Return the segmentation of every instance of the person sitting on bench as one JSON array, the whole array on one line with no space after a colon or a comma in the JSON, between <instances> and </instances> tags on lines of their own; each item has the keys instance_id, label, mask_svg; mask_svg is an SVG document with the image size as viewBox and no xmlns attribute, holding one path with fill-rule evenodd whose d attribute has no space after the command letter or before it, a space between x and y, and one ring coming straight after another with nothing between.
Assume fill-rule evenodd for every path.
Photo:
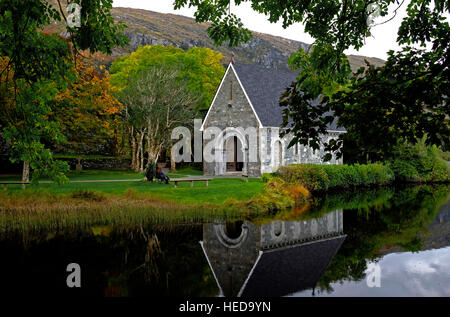
<instances>
[{"instance_id":1,"label":"person sitting on bench","mask_svg":"<svg viewBox=\"0 0 450 317\"><path fill-rule=\"evenodd\" d=\"M165 181L166 184L169 184L169 180L170 180L168 176L167 176L163 173L162 168L158 168L156 174L156 179L158 179L161 181L159 182L164 181Z\"/></svg>"}]
</instances>

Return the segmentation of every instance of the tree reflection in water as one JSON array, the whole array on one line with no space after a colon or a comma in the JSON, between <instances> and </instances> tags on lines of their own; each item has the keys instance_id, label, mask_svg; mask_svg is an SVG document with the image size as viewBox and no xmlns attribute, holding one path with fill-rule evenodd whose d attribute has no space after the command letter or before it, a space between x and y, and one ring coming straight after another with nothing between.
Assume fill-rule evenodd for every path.
<instances>
[{"instance_id":1,"label":"tree reflection in water","mask_svg":"<svg viewBox=\"0 0 450 317\"><path fill-rule=\"evenodd\" d=\"M285 211L274 215L243 219L233 222L218 221L214 223L181 225L166 223L139 225L87 224L50 231L35 226L9 232L0 237L0 249L2 253L0 264L0 278L4 291L10 294L19 294L115 296L167 296L268 295L279 296L291 294L303 289L325 292L333 290L331 284L342 281L357 281L364 279L367 261L374 261L391 252L414 251L447 247L450 243L450 213L448 205L449 185L435 185L371 190L330 194L310 202L309 211ZM74 262L80 264L82 272L82 286L79 290L66 288L67 265Z\"/></svg>"}]
</instances>

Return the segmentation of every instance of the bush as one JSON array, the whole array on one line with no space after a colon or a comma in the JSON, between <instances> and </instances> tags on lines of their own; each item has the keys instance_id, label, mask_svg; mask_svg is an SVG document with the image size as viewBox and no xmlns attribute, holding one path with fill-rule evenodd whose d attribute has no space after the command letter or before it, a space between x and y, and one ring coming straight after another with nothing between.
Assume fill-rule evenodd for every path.
<instances>
[{"instance_id":1,"label":"bush","mask_svg":"<svg viewBox=\"0 0 450 317\"><path fill-rule=\"evenodd\" d=\"M442 151L435 146L427 146L424 138L415 144L409 144L407 143L397 146L393 154L393 159L391 159L389 163L395 174L396 181L407 182L448 182L450 178L450 168L447 163L442 157Z\"/></svg>"},{"instance_id":2,"label":"bush","mask_svg":"<svg viewBox=\"0 0 450 317\"><path fill-rule=\"evenodd\" d=\"M263 173L261 177L261 181L265 183L267 183L273 175L272 173Z\"/></svg>"},{"instance_id":3,"label":"bush","mask_svg":"<svg viewBox=\"0 0 450 317\"><path fill-rule=\"evenodd\" d=\"M272 176L267 182L264 187L264 192L245 202L246 207L251 209L263 211L275 211L288 209L297 206L304 205L310 196L310 192L302 185L288 183L281 178Z\"/></svg>"},{"instance_id":4,"label":"bush","mask_svg":"<svg viewBox=\"0 0 450 317\"><path fill-rule=\"evenodd\" d=\"M311 191L322 190L328 187L329 180L327 175L323 170L323 166L319 165L309 164L301 164L299 165L281 166L275 174L275 175L279 177L285 181L289 183L298 183L302 185L306 188Z\"/></svg>"},{"instance_id":5,"label":"bush","mask_svg":"<svg viewBox=\"0 0 450 317\"><path fill-rule=\"evenodd\" d=\"M285 181L290 183L294 183L302 185L310 191L324 191L333 188L346 188L360 186L368 186L388 184L394 180L394 174L390 168L380 163L361 165L357 164L353 165L324 165L304 164L285 166L279 168L277 175Z\"/></svg>"}]
</instances>

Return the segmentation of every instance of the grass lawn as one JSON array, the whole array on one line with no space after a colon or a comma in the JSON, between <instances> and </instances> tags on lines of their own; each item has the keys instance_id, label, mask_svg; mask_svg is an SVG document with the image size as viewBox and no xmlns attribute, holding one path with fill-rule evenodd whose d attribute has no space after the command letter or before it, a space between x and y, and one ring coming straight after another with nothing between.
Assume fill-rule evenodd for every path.
<instances>
[{"instance_id":1,"label":"grass lawn","mask_svg":"<svg viewBox=\"0 0 450 317\"><path fill-rule=\"evenodd\" d=\"M245 182L241 179L237 178L216 178L209 182L209 186L207 188L204 182L195 182L193 189L188 182L179 183L178 188L174 188L173 182L168 185L155 182L140 181L101 183L71 183L60 185L53 183L42 183L35 185L28 185L26 190L22 191L19 185L8 185L8 192L13 193L28 195L43 193L60 194L66 194L71 193L77 190L90 190L110 194L122 195L130 190L140 193L148 194L150 197L166 201L172 201L188 205L197 205L205 203L221 204L227 199L232 198L239 200L244 200L249 199L258 193L262 191L264 184L260 179L249 179L249 182ZM130 171L114 171L85 170L81 171L72 171L67 175L71 181L80 180L99 180L142 179L145 177L141 173L137 173ZM169 177L176 178L191 175L202 175L202 171L194 170L190 168L177 170L177 173L169 173ZM19 180L19 178L10 177L9 180Z\"/></svg>"}]
</instances>

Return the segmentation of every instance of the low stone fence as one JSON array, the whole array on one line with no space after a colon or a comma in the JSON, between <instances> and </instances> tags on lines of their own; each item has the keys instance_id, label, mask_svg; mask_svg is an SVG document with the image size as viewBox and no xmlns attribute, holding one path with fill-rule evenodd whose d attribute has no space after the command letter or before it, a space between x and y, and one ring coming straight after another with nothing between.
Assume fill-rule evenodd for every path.
<instances>
[{"instance_id":1,"label":"low stone fence","mask_svg":"<svg viewBox=\"0 0 450 317\"><path fill-rule=\"evenodd\" d=\"M121 158L96 158L98 159L90 158L84 159L80 159L81 166L83 170L126 170L130 169L131 159ZM77 169L78 159L76 158L62 158L58 160L67 161L69 165L71 170Z\"/></svg>"},{"instance_id":2,"label":"low stone fence","mask_svg":"<svg viewBox=\"0 0 450 317\"><path fill-rule=\"evenodd\" d=\"M131 163L131 159L121 158L88 158L84 159L79 159L83 170L129 170ZM16 174L22 172L22 162L18 163L11 163L8 156L4 155L0 155L0 174ZM78 163L78 158L58 158L58 160L67 161L69 165L71 170L75 170Z\"/></svg>"}]
</instances>

